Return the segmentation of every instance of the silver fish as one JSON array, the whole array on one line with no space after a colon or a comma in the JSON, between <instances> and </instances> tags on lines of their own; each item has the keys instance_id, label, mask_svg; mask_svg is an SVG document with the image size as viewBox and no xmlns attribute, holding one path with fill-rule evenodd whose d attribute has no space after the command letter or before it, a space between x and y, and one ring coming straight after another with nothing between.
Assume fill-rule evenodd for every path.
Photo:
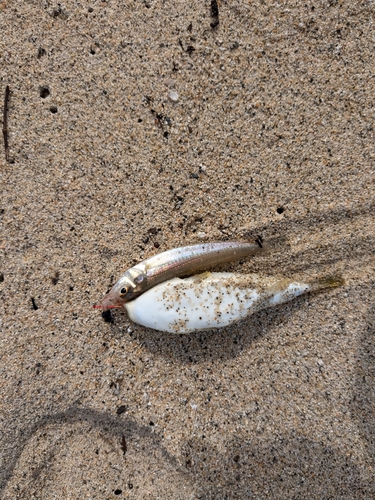
<instances>
[{"instance_id":1,"label":"silver fish","mask_svg":"<svg viewBox=\"0 0 375 500\"><path fill-rule=\"evenodd\" d=\"M148 258L125 272L103 299L100 305L94 307L106 309L121 307L126 303L134 299L146 291L159 284L170 279L187 275L216 265L261 253L267 251L270 247L270 243L263 243L262 239L258 237L254 242L218 242L206 243L172 249Z\"/></svg>"}]
</instances>

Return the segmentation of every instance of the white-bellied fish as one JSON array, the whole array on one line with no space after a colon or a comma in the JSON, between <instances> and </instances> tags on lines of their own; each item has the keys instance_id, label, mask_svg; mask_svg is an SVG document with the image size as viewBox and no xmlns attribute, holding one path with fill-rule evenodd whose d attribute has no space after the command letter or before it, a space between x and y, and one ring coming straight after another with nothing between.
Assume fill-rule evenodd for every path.
<instances>
[{"instance_id":1,"label":"white-bellied fish","mask_svg":"<svg viewBox=\"0 0 375 500\"><path fill-rule=\"evenodd\" d=\"M299 281L288 279L263 278L256 275L250 275L234 273L206 273L183 279L174 278L157 285L144 293L132 301L124 303L129 317L133 322L159 331L184 334L202 330L217 329L234 323L259 310L287 302L304 293L330 288L338 287L344 283L340 277L326 277L313 280Z\"/></svg>"}]
</instances>

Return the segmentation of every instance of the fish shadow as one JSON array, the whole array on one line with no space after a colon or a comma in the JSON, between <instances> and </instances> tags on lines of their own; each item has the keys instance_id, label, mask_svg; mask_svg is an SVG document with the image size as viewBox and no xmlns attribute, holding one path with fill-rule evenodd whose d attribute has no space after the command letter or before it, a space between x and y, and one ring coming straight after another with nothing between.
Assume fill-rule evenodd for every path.
<instances>
[{"instance_id":1,"label":"fish shadow","mask_svg":"<svg viewBox=\"0 0 375 500\"><path fill-rule=\"evenodd\" d=\"M284 217L278 220L274 220L248 229L244 228L240 229L240 234L245 238L253 238L260 233L265 241L271 238L276 238L280 235L298 235L313 232L318 235L320 230L331 228L331 238L321 237L320 241L315 239L315 244L309 248L302 249L296 252L287 245L279 245L269 256L259 257L258 262L261 266L261 272L273 274L275 269L286 277L290 273L298 273L313 270L318 271L324 266L333 267L338 264L343 263L347 264L351 261L359 261L362 267L368 259L373 258L375 239L372 233L368 232L366 224L362 225L362 235L352 231L365 216L372 217L375 207L374 203L369 203L350 208L339 207L328 210L306 214L302 217ZM334 230L335 225L347 225L347 233L338 237Z\"/></svg>"}]
</instances>

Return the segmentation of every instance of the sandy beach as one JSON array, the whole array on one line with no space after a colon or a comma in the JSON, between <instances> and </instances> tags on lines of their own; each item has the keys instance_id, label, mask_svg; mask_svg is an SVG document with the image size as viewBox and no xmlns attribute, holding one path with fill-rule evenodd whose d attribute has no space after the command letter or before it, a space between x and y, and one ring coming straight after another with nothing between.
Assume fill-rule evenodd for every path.
<instances>
[{"instance_id":1,"label":"sandy beach","mask_svg":"<svg viewBox=\"0 0 375 500\"><path fill-rule=\"evenodd\" d=\"M0 145L0 499L216 499L375 499L375 331L374 280L375 207L374 142L375 96L374 2L320 1L275 3L268 0L214 2L138 0L3 1L0 5L0 103L10 87L6 118L9 159ZM116 310L108 322L93 307L125 270L151 255L176 247L208 241L252 240L258 234L265 240L280 237L284 243L270 253L220 267L224 270L297 279L342 275L344 287L304 296L220 330L181 335L163 333L131 323L124 311Z\"/></svg>"}]
</instances>

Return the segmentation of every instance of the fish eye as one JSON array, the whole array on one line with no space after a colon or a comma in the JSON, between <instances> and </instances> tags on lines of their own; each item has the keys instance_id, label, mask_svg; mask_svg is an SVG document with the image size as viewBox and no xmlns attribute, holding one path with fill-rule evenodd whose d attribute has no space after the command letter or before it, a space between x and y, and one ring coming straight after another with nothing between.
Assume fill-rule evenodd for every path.
<instances>
[{"instance_id":1,"label":"fish eye","mask_svg":"<svg viewBox=\"0 0 375 500\"><path fill-rule=\"evenodd\" d=\"M128 291L128 287L123 287L120 291L120 295L126 295Z\"/></svg>"}]
</instances>

